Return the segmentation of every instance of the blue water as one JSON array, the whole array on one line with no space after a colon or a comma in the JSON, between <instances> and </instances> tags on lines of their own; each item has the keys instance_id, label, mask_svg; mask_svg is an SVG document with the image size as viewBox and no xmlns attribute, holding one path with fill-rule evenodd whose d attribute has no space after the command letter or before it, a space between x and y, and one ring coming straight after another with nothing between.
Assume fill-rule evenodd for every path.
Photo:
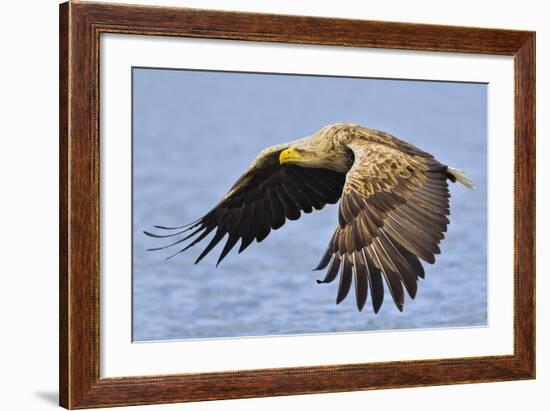
<instances>
[{"instance_id":1,"label":"blue water","mask_svg":"<svg viewBox=\"0 0 550 411\"><path fill-rule=\"evenodd\" d=\"M487 226L486 85L457 83L184 71L135 68L133 80L133 336L135 341L294 334L448 327L481 326L487 324ZM260 244L253 243L244 253L237 255L235 248L217 269L215 264L223 242L197 266L192 263L209 240L170 260L164 260L173 251L147 252L146 248L164 245L167 241L147 237L141 232L155 225L180 225L200 217L216 204L259 152L265 147L308 135L325 125L336 122L352 122L387 131L433 154L442 162L465 171L478 187L473 191L457 185L451 185L451 222L435 265L424 264L427 278L420 281L416 300L407 299L403 314L397 310L387 292L380 312L374 315L369 301L361 313L356 310L353 291L341 305L335 305L337 283L317 285L324 273L312 271L322 254L337 222L337 206L333 205L284 225Z\"/></svg>"}]
</instances>

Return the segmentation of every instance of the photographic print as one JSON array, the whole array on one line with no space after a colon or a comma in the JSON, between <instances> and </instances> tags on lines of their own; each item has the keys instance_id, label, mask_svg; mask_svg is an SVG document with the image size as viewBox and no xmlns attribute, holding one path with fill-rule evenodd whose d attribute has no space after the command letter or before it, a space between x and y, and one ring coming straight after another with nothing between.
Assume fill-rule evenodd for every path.
<instances>
[{"instance_id":1,"label":"photographic print","mask_svg":"<svg viewBox=\"0 0 550 411\"><path fill-rule=\"evenodd\" d=\"M476 83L192 70L133 67L133 341L218 338L487 326L487 84Z\"/></svg>"},{"instance_id":2,"label":"photographic print","mask_svg":"<svg viewBox=\"0 0 550 411\"><path fill-rule=\"evenodd\" d=\"M535 378L535 32L527 31L129 5L70 2L60 5L59 375L60 405L72 409L289 395L529 379Z\"/></svg>"}]
</instances>

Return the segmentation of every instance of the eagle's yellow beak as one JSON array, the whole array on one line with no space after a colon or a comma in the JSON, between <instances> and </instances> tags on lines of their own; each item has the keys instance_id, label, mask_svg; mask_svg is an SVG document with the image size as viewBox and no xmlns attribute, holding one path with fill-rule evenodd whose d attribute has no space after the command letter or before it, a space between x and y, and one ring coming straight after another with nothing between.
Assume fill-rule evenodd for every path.
<instances>
[{"instance_id":1,"label":"eagle's yellow beak","mask_svg":"<svg viewBox=\"0 0 550 411\"><path fill-rule=\"evenodd\" d=\"M301 157L299 153L295 150L291 148L284 150L280 153L279 160L280 164L282 164L300 159L301 159Z\"/></svg>"}]
</instances>

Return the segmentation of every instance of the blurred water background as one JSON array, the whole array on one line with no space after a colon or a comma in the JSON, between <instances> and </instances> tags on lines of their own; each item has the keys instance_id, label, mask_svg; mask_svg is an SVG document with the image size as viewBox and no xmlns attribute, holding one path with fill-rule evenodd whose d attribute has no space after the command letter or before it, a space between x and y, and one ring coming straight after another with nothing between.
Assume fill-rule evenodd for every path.
<instances>
[{"instance_id":1,"label":"blurred water background","mask_svg":"<svg viewBox=\"0 0 550 411\"><path fill-rule=\"evenodd\" d=\"M487 174L487 85L481 84L212 72L133 68L133 341L209 338L427 328L482 326L487 324ZM421 281L415 301L407 298L403 314L397 310L387 291L381 311L375 316L369 301L361 313L356 310L353 289L343 304L335 305L337 283L317 285L324 273L311 271L324 251L337 222L337 205L332 205L287 224L273 232L260 244L254 243L242 254L236 255L237 246L217 269L215 264L224 240L198 266L192 263L211 238L172 259L164 259L174 251L146 252L147 248L163 245L169 242L147 237L141 232L157 224L172 226L193 221L207 212L217 203L260 151L266 147L306 136L326 125L334 122L351 122L387 131L431 153L440 161L465 171L478 187L475 191L451 184L451 222L435 265L424 264L427 278Z\"/></svg>"}]
</instances>

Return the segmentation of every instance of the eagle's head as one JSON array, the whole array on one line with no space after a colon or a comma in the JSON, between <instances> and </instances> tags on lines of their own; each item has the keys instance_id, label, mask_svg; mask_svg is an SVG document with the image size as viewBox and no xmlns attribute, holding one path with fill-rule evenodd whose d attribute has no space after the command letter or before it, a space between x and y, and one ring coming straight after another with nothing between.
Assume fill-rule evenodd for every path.
<instances>
[{"instance_id":1,"label":"eagle's head","mask_svg":"<svg viewBox=\"0 0 550 411\"><path fill-rule=\"evenodd\" d=\"M279 162L281 165L292 164L302 167L313 168L323 168L345 173L349 170L353 161L353 153L347 148L334 139L335 134L334 132L338 125L333 125L322 129L310 136L293 143L288 147L280 152L279 157Z\"/></svg>"}]
</instances>

